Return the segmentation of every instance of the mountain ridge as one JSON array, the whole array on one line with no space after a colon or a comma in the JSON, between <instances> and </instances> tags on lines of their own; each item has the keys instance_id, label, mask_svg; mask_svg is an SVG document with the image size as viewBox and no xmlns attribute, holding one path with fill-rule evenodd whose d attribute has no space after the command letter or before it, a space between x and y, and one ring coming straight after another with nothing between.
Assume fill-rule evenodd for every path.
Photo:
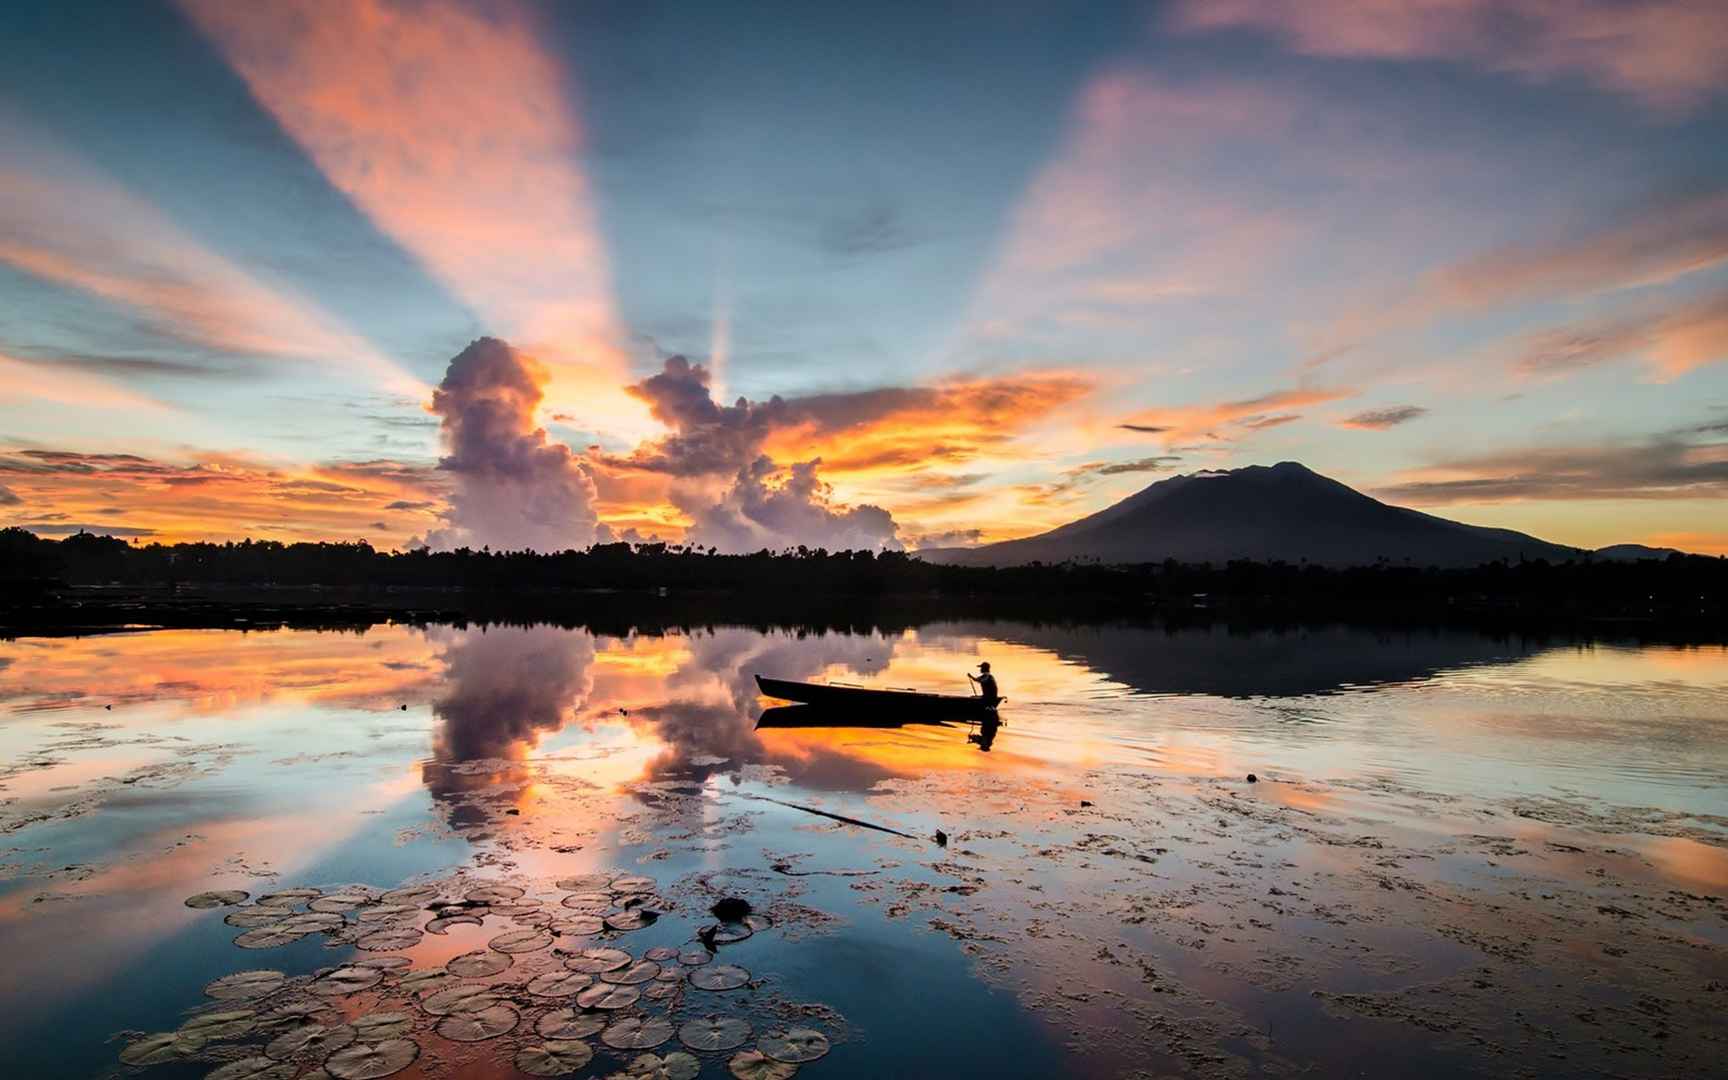
<instances>
[{"instance_id":1,"label":"mountain ridge","mask_svg":"<svg viewBox=\"0 0 1728 1080\"><path fill-rule=\"evenodd\" d=\"M968 548L945 548L918 552L927 561L960 565L1018 565L1031 562L1145 563L1174 559L1185 562L1223 562L1235 559L1316 563L1331 566L1366 565L1381 562L1460 567L1501 560L1579 558L1590 551L1550 542L1514 530L1473 525L1382 502L1294 461L1273 464L1183 474L1160 480L1102 510L1034 536Z\"/></svg>"}]
</instances>

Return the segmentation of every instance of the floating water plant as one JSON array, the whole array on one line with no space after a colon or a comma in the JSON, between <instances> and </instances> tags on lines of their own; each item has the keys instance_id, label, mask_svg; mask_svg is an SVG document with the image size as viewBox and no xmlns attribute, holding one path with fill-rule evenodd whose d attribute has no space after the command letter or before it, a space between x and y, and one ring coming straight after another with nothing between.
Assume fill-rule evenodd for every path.
<instances>
[{"instance_id":1,"label":"floating water plant","mask_svg":"<svg viewBox=\"0 0 1728 1080\"><path fill-rule=\"evenodd\" d=\"M420 885L399 888L386 891L379 898L381 902L392 904L423 905L437 898L441 892L433 885Z\"/></svg>"},{"instance_id":2,"label":"floating water plant","mask_svg":"<svg viewBox=\"0 0 1728 1080\"><path fill-rule=\"evenodd\" d=\"M338 1080L374 1080L394 1074L409 1066L418 1058L420 1051L418 1044L406 1038L394 1038L372 1043L354 1043L332 1054L324 1063L324 1069Z\"/></svg>"},{"instance_id":3,"label":"floating water plant","mask_svg":"<svg viewBox=\"0 0 1728 1080\"><path fill-rule=\"evenodd\" d=\"M257 906L291 909L299 907L322 894L321 890L314 888L295 888L276 891L259 897L255 902Z\"/></svg>"},{"instance_id":4,"label":"floating water plant","mask_svg":"<svg viewBox=\"0 0 1728 1080\"><path fill-rule=\"evenodd\" d=\"M360 1041L370 1043L407 1035L412 1028L413 1018L408 1014L390 1011L368 1013L349 1022Z\"/></svg>"},{"instance_id":5,"label":"floating water plant","mask_svg":"<svg viewBox=\"0 0 1728 1080\"><path fill-rule=\"evenodd\" d=\"M592 873L558 879L555 883L555 887L561 890L574 892L601 891L608 889L612 880L610 875L602 873Z\"/></svg>"},{"instance_id":6,"label":"floating water plant","mask_svg":"<svg viewBox=\"0 0 1728 1080\"><path fill-rule=\"evenodd\" d=\"M191 1018L181 1025L178 1034L184 1037L188 1036L209 1041L238 1038L247 1034L256 1028L258 1023L255 1011L248 1009L205 1013Z\"/></svg>"},{"instance_id":7,"label":"floating water plant","mask_svg":"<svg viewBox=\"0 0 1728 1080\"><path fill-rule=\"evenodd\" d=\"M603 1043L617 1049L650 1049L663 1043L673 1036L674 1028L670 1021L659 1017L626 1016L620 1019L603 1030L600 1037Z\"/></svg>"},{"instance_id":8,"label":"floating water plant","mask_svg":"<svg viewBox=\"0 0 1728 1080\"><path fill-rule=\"evenodd\" d=\"M750 1023L742 1018L715 1014L688 1021L679 1028L677 1033L680 1042L694 1050L713 1052L734 1049L748 1041L752 1032Z\"/></svg>"},{"instance_id":9,"label":"floating water plant","mask_svg":"<svg viewBox=\"0 0 1728 1080\"><path fill-rule=\"evenodd\" d=\"M226 915L223 921L228 925L241 928L253 928L278 925L292 913L288 909L268 907L251 907L235 910Z\"/></svg>"},{"instance_id":10,"label":"floating water plant","mask_svg":"<svg viewBox=\"0 0 1728 1080\"><path fill-rule=\"evenodd\" d=\"M419 930L409 927L394 927L372 932L361 936L355 943L357 948L368 951L391 951L410 948L421 940L422 935Z\"/></svg>"},{"instance_id":11,"label":"floating water plant","mask_svg":"<svg viewBox=\"0 0 1728 1080\"><path fill-rule=\"evenodd\" d=\"M529 994L540 997L555 998L573 996L594 983L594 977L588 973L565 970L555 970L538 975L527 984L526 989Z\"/></svg>"},{"instance_id":12,"label":"floating water plant","mask_svg":"<svg viewBox=\"0 0 1728 1080\"><path fill-rule=\"evenodd\" d=\"M438 990L421 998L419 1003L424 1012L434 1016L445 1016L459 1011L482 1009L497 1001L498 995L490 985L478 983L467 983Z\"/></svg>"},{"instance_id":13,"label":"floating water plant","mask_svg":"<svg viewBox=\"0 0 1728 1080\"><path fill-rule=\"evenodd\" d=\"M440 916L428 921L424 928L426 932L441 936L446 934L449 927L457 925L470 925L479 926L483 925L483 920L479 917L469 914L458 914L460 915Z\"/></svg>"},{"instance_id":14,"label":"floating water plant","mask_svg":"<svg viewBox=\"0 0 1728 1080\"><path fill-rule=\"evenodd\" d=\"M635 931L656 922L658 917L654 912L640 909L631 909L607 915L604 920L604 925L609 929L622 932Z\"/></svg>"},{"instance_id":15,"label":"floating water plant","mask_svg":"<svg viewBox=\"0 0 1728 1080\"><path fill-rule=\"evenodd\" d=\"M299 1066L289 1062L278 1062L264 1056L252 1056L226 1064L207 1074L206 1080L292 1080L299 1073Z\"/></svg>"},{"instance_id":16,"label":"floating water plant","mask_svg":"<svg viewBox=\"0 0 1728 1080\"><path fill-rule=\"evenodd\" d=\"M498 952L509 954L518 954L536 951L549 947L554 939L551 933L543 929L528 928L523 930L510 931L491 939L488 943L489 948Z\"/></svg>"},{"instance_id":17,"label":"floating water plant","mask_svg":"<svg viewBox=\"0 0 1728 1080\"><path fill-rule=\"evenodd\" d=\"M632 962L632 956L627 952L616 948L596 947L584 949L564 960L564 966L570 970L596 974L615 970L629 966Z\"/></svg>"},{"instance_id":18,"label":"floating water plant","mask_svg":"<svg viewBox=\"0 0 1728 1080\"><path fill-rule=\"evenodd\" d=\"M510 955L485 949L460 955L447 962L446 969L450 974L464 978L482 978L497 974L510 967L513 962Z\"/></svg>"},{"instance_id":19,"label":"floating water plant","mask_svg":"<svg viewBox=\"0 0 1728 1080\"><path fill-rule=\"evenodd\" d=\"M739 1080L790 1080L798 1071L798 1065L776 1061L757 1050L748 1050L735 1055L728 1063L728 1070Z\"/></svg>"},{"instance_id":20,"label":"floating water plant","mask_svg":"<svg viewBox=\"0 0 1728 1080\"><path fill-rule=\"evenodd\" d=\"M203 1035L178 1031L174 1032L152 1034L128 1044L118 1056L122 1062L131 1065L152 1065L184 1058L201 1051L208 1040Z\"/></svg>"},{"instance_id":21,"label":"floating water plant","mask_svg":"<svg viewBox=\"0 0 1728 1080\"><path fill-rule=\"evenodd\" d=\"M674 1050L663 1057L652 1054L639 1055L629 1065L625 1073L615 1075L611 1080L617 1080L621 1077L625 1080L695 1080L702 1069L699 1060L689 1054Z\"/></svg>"},{"instance_id":22,"label":"floating water plant","mask_svg":"<svg viewBox=\"0 0 1728 1080\"><path fill-rule=\"evenodd\" d=\"M635 875L626 875L613 880L610 884L609 888L611 892L619 894L652 892L656 887L656 882L650 877Z\"/></svg>"},{"instance_id":23,"label":"floating water plant","mask_svg":"<svg viewBox=\"0 0 1728 1080\"><path fill-rule=\"evenodd\" d=\"M807 1028L794 1028L787 1030L770 1032L759 1041L758 1048L765 1055L778 1061L791 1064L798 1064L814 1061L826 1055L831 1047L830 1041L822 1032Z\"/></svg>"},{"instance_id":24,"label":"floating water plant","mask_svg":"<svg viewBox=\"0 0 1728 1080\"><path fill-rule=\"evenodd\" d=\"M578 1005L586 1009L609 1011L622 1009L634 1004L640 999L641 993L636 987L609 983L598 983L578 993L576 1000Z\"/></svg>"},{"instance_id":25,"label":"floating water plant","mask_svg":"<svg viewBox=\"0 0 1728 1080\"><path fill-rule=\"evenodd\" d=\"M396 956L362 957L353 961L354 965L378 970L387 974L392 974L403 971L411 967L411 961L408 957Z\"/></svg>"},{"instance_id":26,"label":"floating water plant","mask_svg":"<svg viewBox=\"0 0 1728 1080\"><path fill-rule=\"evenodd\" d=\"M198 893L185 899L185 907L197 909L206 909L237 905L248 899L249 893L237 890L215 891Z\"/></svg>"},{"instance_id":27,"label":"floating water plant","mask_svg":"<svg viewBox=\"0 0 1728 1080\"><path fill-rule=\"evenodd\" d=\"M511 885L492 885L479 887L471 890L465 895L465 899L478 903L495 903L515 900L524 896L526 891L521 888Z\"/></svg>"},{"instance_id":28,"label":"floating water plant","mask_svg":"<svg viewBox=\"0 0 1728 1080\"><path fill-rule=\"evenodd\" d=\"M666 946L657 946L647 950L644 954L645 959L662 963L676 959L679 954L677 949Z\"/></svg>"},{"instance_id":29,"label":"floating water plant","mask_svg":"<svg viewBox=\"0 0 1728 1080\"><path fill-rule=\"evenodd\" d=\"M281 988L286 983L286 975L279 971L262 969L237 972L214 980L204 987L205 995L216 1000L231 1000L253 998L267 995Z\"/></svg>"},{"instance_id":30,"label":"floating water plant","mask_svg":"<svg viewBox=\"0 0 1728 1080\"><path fill-rule=\"evenodd\" d=\"M587 1066L593 1057L593 1050L584 1042L573 1040L553 1040L545 1043L526 1046L519 1050L514 1059L517 1070L529 1075L538 1076L560 1076L575 1072Z\"/></svg>"},{"instance_id":31,"label":"floating water plant","mask_svg":"<svg viewBox=\"0 0 1728 1080\"><path fill-rule=\"evenodd\" d=\"M574 936L585 936L600 933L605 929L604 919L597 915L577 915L551 923L549 928L558 933Z\"/></svg>"},{"instance_id":32,"label":"floating water plant","mask_svg":"<svg viewBox=\"0 0 1728 1080\"><path fill-rule=\"evenodd\" d=\"M305 932L296 932L285 929L279 925L250 929L233 938L233 942L237 947L249 949L260 949L277 947L295 942L305 936Z\"/></svg>"},{"instance_id":33,"label":"floating water plant","mask_svg":"<svg viewBox=\"0 0 1728 1080\"><path fill-rule=\"evenodd\" d=\"M633 985L647 982L655 978L661 971L660 965L651 960L641 960L624 967L601 972L598 978L607 982L625 985Z\"/></svg>"},{"instance_id":34,"label":"floating water plant","mask_svg":"<svg viewBox=\"0 0 1728 1080\"><path fill-rule=\"evenodd\" d=\"M736 965L723 964L696 968L689 973L689 982L699 989L710 991L722 991L735 989L745 986L750 978L750 973L745 969Z\"/></svg>"},{"instance_id":35,"label":"floating water plant","mask_svg":"<svg viewBox=\"0 0 1728 1080\"><path fill-rule=\"evenodd\" d=\"M514 1030L521 1017L515 1008L502 1002L495 1002L482 1008L465 1008L445 1016L437 1024L435 1029L442 1037L459 1042L479 1042L500 1036Z\"/></svg>"},{"instance_id":36,"label":"floating water plant","mask_svg":"<svg viewBox=\"0 0 1728 1080\"><path fill-rule=\"evenodd\" d=\"M591 1014L580 1013L568 1008L560 1008L544 1014L536 1024L536 1031L541 1037L551 1041L581 1040L596 1033L605 1028L605 1018Z\"/></svg>"},{"instance_id":37,"label":"floating water plant","mask_svg":"<svg viewBox=\"0 0 1728 1080\"><path fill-rule=\"evenodd\" d=\"M322 1056L346 1046L355 1041L357 1032L349 1025L328 1026L319 1024L310 1024L288 1030L270 1041L265 1048L265 1055L273 1060L284 1061L303 1053Z\"/></svg>"},{"instance_id":38,"label":"floating water plant","mask_svg":"<svg viewBox=\"0 0 1728 1080\"><path fill-rule=\"evenodd\" d=\"M306 988L307 992L322 996L345 996L368 989L382 981L384 973L374 968L353 963L336 968L314 979Z\"/></svg>"}]
</instances>

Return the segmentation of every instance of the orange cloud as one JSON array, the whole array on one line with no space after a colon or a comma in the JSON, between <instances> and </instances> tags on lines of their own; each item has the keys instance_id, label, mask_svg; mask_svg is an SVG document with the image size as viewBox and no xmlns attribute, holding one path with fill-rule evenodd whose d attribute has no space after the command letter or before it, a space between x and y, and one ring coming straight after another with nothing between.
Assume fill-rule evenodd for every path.
<instances>
[{"instance_id":1,"label":"orange cloud","mask_svg":"<svg viewBox=\"0 0 1728 1080\"><path fill-rule=\"evenodd\" d=\"M1185 0L1171 11L1170 23L1193 32L1247 27L1283 37L1295 51L1315 56L1456 60L1542 82L1573 75L1631 97L1660 112L1679 112L1698 107L1721 91L1728 75L1720 61L1720 43L1728 37L1728 8L1712 0L1448 0L1418 3L1348 0Z\"/></svg>"},{"instance_id":2,"label":"orange cloud","mask_svg":"<svg viewBox=\"0 0 1728 1080\"><path fill-rule=\"evenodd\" d=\"M444 500L445 478L433 469L387 461L351 462L285 468L230 455L205 454L176 462L123 453L94 454L33 448L0 453L0 478L14 495L0 524L22 526L45 535L62 535L82 529L169 543L189 540L270 539L286 541L368 539L382 546L399 546L428 527L427 508Z\"/></svg>"},{"instance_id":3,"label":"orange cloud","mask_svg":"<svg viewBox=\"0 0 1728 1080\"><path fill-rule=\"evenodd\" d=\"M354 0L336 5L307 0L241 5L221 0L182 0L184 9L239 73L256 98L309 154L330 181L443 283L487 320L489 330L558 364L548 396L567 411L580 402L585 422L645 430L642 408L622 392L628 374L604 246L595 219L589 184L579 164L581 130L569 101L572 81L539 42L529 13L512 3L491 5L485 12L451 1Z\"/></svg>"},{"instance_id":4,"label":"orange cloud","mask_svg":"<svg viewBox=\"0 0 1728 1080\"><path fill-rule=\"evenodd\" d=\"M78 371L48 363L25 362L0 354L0 402L48 402L80 408L165 410L166 406L152 399L120 387L107 380Z\"/></svg>"},{"instance_id":5,"label":"orange cloud","mask_svg":"<svg viewBox=\"0 0 1728 1080\"><path fill-rule=\"evenodd\" d=\"M1195 442L1210 443L1231 441L1246 432L1285 424L1300 419L1300 415L1281 411L1326 403L1352 397L1357 392L1349 389L1299 389L1278 391L1251 398L1209 405L1195 405L1145 410L1126 418L1119 426L1127 430L1156 435L1166 446Z\"/></svg>"},{"instance_id":6,"label":"orange cloud","mask_svg":"<svg viewBox=\"0 0 1728 1080\"><path fill-rule=\"evenodd\" d=\"M310 360L348 373L357 367L386 389L421 397L428 389L363 339L347 331L309 301L265 284L187 235L156 208L140 200L63 149L0 112L0 138L28 148L0 166L0 261L41 279L74 288L138 311L161 331L187 341L245 355Z\"/></svg>"}]
</instances>

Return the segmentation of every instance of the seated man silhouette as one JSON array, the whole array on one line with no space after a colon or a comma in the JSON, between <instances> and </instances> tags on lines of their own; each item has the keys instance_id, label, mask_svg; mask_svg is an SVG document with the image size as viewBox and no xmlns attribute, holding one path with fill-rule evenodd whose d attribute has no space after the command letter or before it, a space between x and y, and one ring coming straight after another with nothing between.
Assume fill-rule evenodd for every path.
<instances>
[{"instance_id":1,"label":"seated man silhouette","mask_svg":"<svg viewBox=\"0 0 1728 1080\"><path fill-rule=\"evenodd\" d=\"M991 665L988 661L978 664L980 674L975 676L968 673L968 678L978 686L981 697L986 703L995 703L1001 700L995 678L991 673Z\"/></svg>"}]
</instances>

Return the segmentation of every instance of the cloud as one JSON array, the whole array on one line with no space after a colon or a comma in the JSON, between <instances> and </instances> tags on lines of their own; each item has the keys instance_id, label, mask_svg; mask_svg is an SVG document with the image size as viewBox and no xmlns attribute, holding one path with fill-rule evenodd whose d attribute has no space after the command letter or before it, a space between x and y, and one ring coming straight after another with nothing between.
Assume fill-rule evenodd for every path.
<instances>
[{"instance_id":1,"label":"cloud","mask_svg":"<svg viewBox=\"0 0 1728 1080\"><path fill-rule=\"evenodd\" d=\"M630 425L640 412L621 392L628 371L606 252L583 159L583 134L572 96L576 84L543 39L533 11L510 0L474 5L454 0L344 0L278 0L269 4L236 4L221 0L181 0L181 5L287 133L301 145L330 182L496 331L548 363L547 397L563 405L583 404L586 422Z\"/></svg>"},{"instance_id":2,"label":"cloud","mask_svg":"<svg viewBox=\"0 0 1728 1080\"><path fill-rule=\"evenodd\" d=\"M1156 429L1167 447L1182 443L1213 444L1232 441L1243 433L1290 423L1301 418L1301 414L1278 411L1326 403L1354 396L1356 390L1298 388L1273 392L1255 397L1209 405L1195 405L1145 410L1116 426L1138 431Z\"/></svg>"},{"instance_id":3,"label":"cloud","mask_svg":"<svg viewBox=\"0 0 1728 1080\"><path fill-rule=\"evenodd\" d=\"M282 467L235 455L203 453L176 461L123 452L84 452L37 447L0 451L0 476L10 491L33 508L31 520L38 523L96 522L124 514L131 528L165 541L238 539L271 531L293 540L361 539L404 541L421 519L389 510L392 501L441 499L450 481L427 465L389 461L333 462Z\"/></svg>"},{"instance_id":4,"label":"cloud","mask_svg":"<svg viewBox=\"0 0 1728 1080\"><path fill-rule=\"evenodd\" d=\"M1728 360L1728 291L1711 294L1667 310L1654 310L1539 332L1528 336L1517 345L1507 364L1515 374L1527 377L1562 377L1606 363L1632 358L1642 359L1660 380L1672 379L1703 366Z\"/></svg>"},{"instance_id":5,"label":"cloud","mask_svg":"<svg viewBox=\"0 0 1728 1080\"><path fill-rule=\"evenodd\" d=\"M1294 51L1315 56L1459 61L1541 82L1576 76L1663 113L1678 113L1702 106L1719 92L1728 76L1720 57L1720 42L1728 38L1728 9L1714 0L1444 0L1440 2L1364 4L1358 0L1184 0L1171 11L1170 24L1185 32L1245 28L1282 37Z\"/></svg>"},{"instance_id":6,"label":"cloud","mask_svg":"<svg viewBox=\"0 0 1728 1080\"><path fill-rule=\"evenodd\" d=\"M26 361L0 354L0 402L52 403L90 409L140 410L159 412L169 409L163 403L86 372L48 362Z\"/></svg>"},{"instance_id":7,"label":"cloud","mask_svg":"<svg viewBox=\"0 0 1728 1080\"><path fill-rule=\"evenodd\" d=\"M692 519L686 541L702 547L713 546L730 553L799 545L830 550L900 550L896 524L888 511L874 505L844 506L833 503L831 489L817 477L818 458L793 464L783 469L764 455L739 470L732 483L717 501L682 506Z\"/></svg>"},{"instance_id":8,"label":"cloud","mask_svg":"<svg viewBox=\"0 0 1728 1080\"><path fill-rule=\"evenodd\" d=\"M935 548L968 547L976 546L983 541L983 529L971 528L929 533L917 534L907 538L906 542L908 547L914 550L925 550Z\"/></svg>"},{"instance_id":9,"label":"cloud","mask_svg":"<svg viewBox=\"0 0 1728 1080\"><path fill-rule=\"evenodd\" d=\"M397 500L386 504L385 509L390 510L415 511L422 511L434 509L438 504L429 501Z\"/></svg>"},{"instance_id":10,"label":"cloud","mask_svg":"<svg viewBox=\"0 0 1728 1080\"><path fill-rule=\"evenodd\" d=\"M0 506L13 506L20 505L24 500L14 492L3 485L0 485Z\"/></svg>"},{"instance_id":11,"label":"cloud","mask_svg":"<svg viewBox=\"0 0 1728 1080\"><path fill-rule=\"evenodd\" d=\"M1121 423L1116 425L1119 429L1146 434L1160 434L1171 430L1165 426L1131 423Z\"/></svg>"},{"instance_id":12,"label":"cloud","mask_svg":"<svg viewBox=\"0 0 1728 1080\"><path fill-rule=\"evenodd\" d=\"M433 394L432 411L441 417L447 453L437 466L454 480L445 526L426 537L429 547L445 549L463 546L550 551L587 547L596 540L595 484L568 446L552 441L534 419L541 402L545 373L536 363L501 340L481 337L453 358L442 382Z\"/></svg>"},{"instance_id":13,"label":"cloud","mask_svg":"<svg viewBox=\"0 0 1728 1080\"><path fill-rule=\"evenodd\" d=\"M1376 497L1400 504L1435 505L1535 500L1631 500L1718 499L1728 496L1728 442L1699 443L1669 435L1641 443L1576 446L1533 447L1445 460L1403 474L1397 482L1374 489Z\"/></svg>"},{"instance_id":14,"label":"cloud","mask_svg":"<svg viewBox=\"0 0 1728 1080\"><path fill-rule=\"evenodd\" d=\"M1338 421L1338 426L1346 428L1378 431L1401 425L1421 418L1429 413L1428 408L1412 405L1403 405L1363 411Z\"/></svg>"},{"instance_id":15,"label":"cloud","mask_svg":"<svg viewBox=\"0 0 1728 1080\"><path fill-rule=\"evenodd\" d=\"M1021 485L1018 489L1022 502L1038 506L1071 502L1096 480L1103 477L1148 473L1165 471L1182 460L1179 456L1163 455L1117 462L1088 462L1065 469L1054 483Z\"/></svg>"}]
</instances>

